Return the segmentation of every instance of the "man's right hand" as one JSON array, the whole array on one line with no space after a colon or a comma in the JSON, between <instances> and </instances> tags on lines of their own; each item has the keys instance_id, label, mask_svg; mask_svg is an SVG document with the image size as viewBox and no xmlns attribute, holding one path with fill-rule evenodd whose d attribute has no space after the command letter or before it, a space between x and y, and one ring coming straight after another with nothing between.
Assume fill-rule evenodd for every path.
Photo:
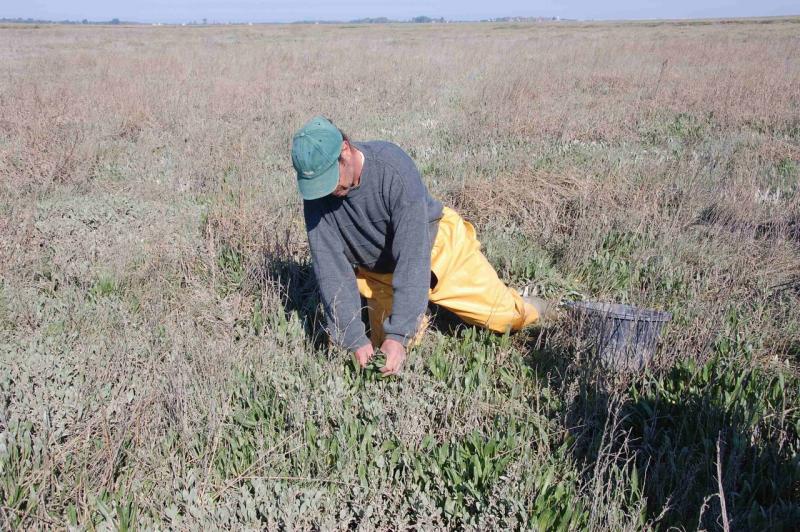
<instances>
[{"instance_id":1,"label":"man's right hand","mask_svg":"<svg viewBox=\"0 0 800 532\"><path fill-rule=\"evenodd\" d=\"M359 365L363 368L365 368L368 362L374 355L374 349L371 343L368 343L363 346L359 348L355 351L355 357Z\"/></svg>"}]
</instances>

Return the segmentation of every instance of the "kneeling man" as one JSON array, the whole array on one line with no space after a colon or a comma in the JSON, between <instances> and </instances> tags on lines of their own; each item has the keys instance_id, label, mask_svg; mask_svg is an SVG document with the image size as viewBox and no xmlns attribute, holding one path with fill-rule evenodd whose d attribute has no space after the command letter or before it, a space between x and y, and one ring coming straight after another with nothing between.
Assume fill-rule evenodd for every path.
<instances>
[{"instance_id":1,"label":"kneeling man","mask_svg":"<svg viewBox=\"0 0 800 532\"><path fill-rule=\"evenodd\" d=\"M412 159L398 146L386 141L353 142L326 118L316 115L293 136L292 157L300 193L304 200L304 214L314 270L325 312L328 330L333 341L354 353L359 365L365 366L377 347L387 356L383 374L395 374L405 361L407 347L418 340L426 324L425 312L429 301L446 308L466 322L498 332L515 331L537 321L547 308L545 302L537 298L524 298L504 284L481 252L473 226L429 194ZM361 320L361 295L368 301L371 341Z\"/></svg>"}]
</instances>

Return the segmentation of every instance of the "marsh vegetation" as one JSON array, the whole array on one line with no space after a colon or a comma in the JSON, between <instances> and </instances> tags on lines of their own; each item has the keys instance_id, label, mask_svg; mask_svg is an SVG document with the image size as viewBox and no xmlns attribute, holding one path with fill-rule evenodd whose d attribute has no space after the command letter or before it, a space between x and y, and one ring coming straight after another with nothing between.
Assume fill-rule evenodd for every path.
<instances>
[{"instance_id":1,"label":"marsh vegetation","mask_svg":"<svg viewBox=\"0 0 800 532\"><path fill-rule=\"evenodd\" d=\"M800 521L800 378L800 47L798 19L732 24L496 24L417 26L113 27L4 27L0 32L0 518L3 528L165 528L370 529L437 528L574 530L705 529L794 529ZM440 315L399 378L379 379L371 369L363 372L324 339L289 152L291 133L314 113L325 113L356 139L391 139L413 155L431 192L474 223L489 259L508 283L552 298L613 300L672 312L654 364L640 375L602 375L559 324L513 336L491 336Z\"/></svg>"}]
</instances>

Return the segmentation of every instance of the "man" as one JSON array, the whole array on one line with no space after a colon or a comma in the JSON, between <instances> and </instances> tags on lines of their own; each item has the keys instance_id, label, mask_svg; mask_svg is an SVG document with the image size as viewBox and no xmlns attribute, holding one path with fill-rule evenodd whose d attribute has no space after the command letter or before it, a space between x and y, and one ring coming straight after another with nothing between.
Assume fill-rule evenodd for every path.
<instances>
[{"instance_id":1,"label":"man","mask_svg":"<svg viewBox=\"0 0 800 532\"><path fill-rule=\"evenodd\" d=\"M381 373L397 373L406 358L406 349L417 340L424 329L425 311L429 300L452 311L466 322L501 332L520 329L536 321L547 310L544 301L536 298L525 299L501 282L482 253L473 226L429 194L413 161L401 148L387 141L353 142L326 118L316 115L293 136L292 159L297 175L299 191L304 200L304 214L314 270L319 286L329 332L333 341L353 352L359 364L364 368L378 346L387 359ZM367 298L372 341L366 337L361 315L361 296Z\"/></svg>"}]
</instances>

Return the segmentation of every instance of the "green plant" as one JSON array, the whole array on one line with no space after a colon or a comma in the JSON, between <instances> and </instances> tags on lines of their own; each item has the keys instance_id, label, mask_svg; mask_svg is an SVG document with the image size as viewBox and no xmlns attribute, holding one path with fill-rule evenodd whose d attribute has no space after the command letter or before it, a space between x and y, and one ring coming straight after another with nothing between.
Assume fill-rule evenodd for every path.
<instances>
[{"instance_id":1,"label":"green plant","mask_svg":"<svg viewBox=\"0 0 800 532\"><path fill-rule=\"evenodd\" d=\"M220 281L220 290L225 294L240 290L246 277L244 262L244 256L238 251L225 243L220 249L217 256L216 264L222 276Z\"/></svg>"},{"instance_id":2,"label":"green plant","mask_svg":"<svg viewBox=\"0 0 800 532\"><path fill-rule=\"evenodd\" d=\"M665 524L677 524L704 518L699 514L704 493L717 493L717 471L714 465L720 460L731 519L740 527L751 529L775 529L790 526L800 515L793 501L800 486L800 463L797 458L800 429L800 414L786 405L797 403L800 380L782 371L770 372L753 365L745 343L724 337L716 343L717 356L703 365L685 359L663 377L653 377L641 386L633 386L630 393L631 405L626 422L638 442L638 462L650 479L645 488L651 515L658 514L670 499L674 509L668 513ZM717 445L722 445L723 455L718 454Z\"/></svg>"},{"instance_id":3,"label":"green plant","mask_svg":"<svg viewBox=\"0 0 800 532\"><path fill-rule=\"evenodd\" d=\"M109 275L101 275L91 288L90 293L94 298L107 297L112 295L118 291L118 285L115 279Z\"/></svg>"}]
</instances>

